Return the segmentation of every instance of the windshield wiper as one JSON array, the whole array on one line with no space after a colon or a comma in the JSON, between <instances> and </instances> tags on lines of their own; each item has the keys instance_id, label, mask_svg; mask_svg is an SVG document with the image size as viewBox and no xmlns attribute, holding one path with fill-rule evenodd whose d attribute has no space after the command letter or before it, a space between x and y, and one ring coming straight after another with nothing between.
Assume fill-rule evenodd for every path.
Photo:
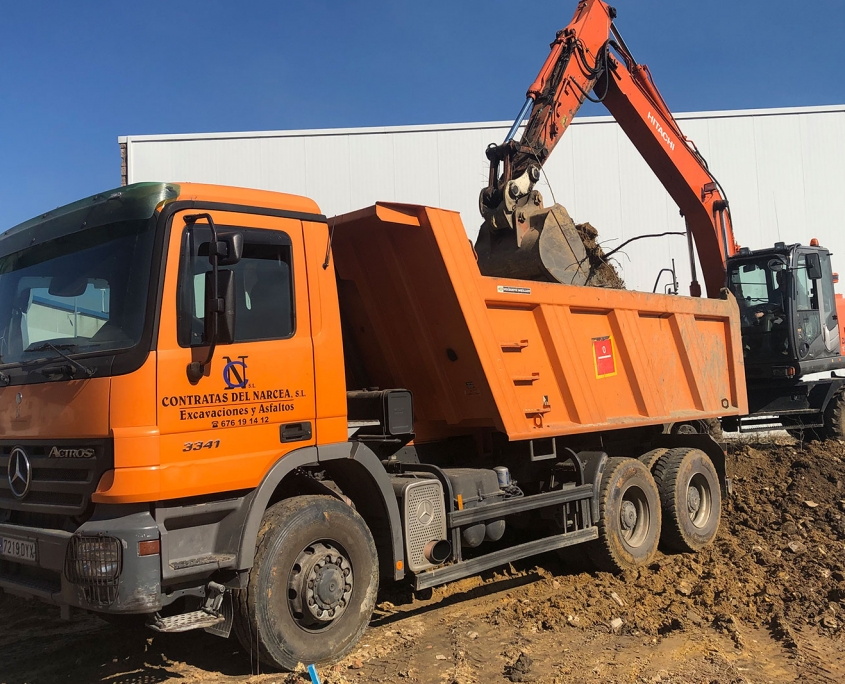
<instances>
[{"instance_id":1,"label":"windshield wiper","mask_svg":"<svg viewBox=\"0 0 845 684\"><path fill-rule=\"evenodd\" d=\"M77 345L67 344L58 346L46 341L38 347L28 347L24 353L44 351L48 349L54 351L71 364L71 368L64 367L56 368L54 372L46 373L49 374L56 374L68 371L71 376L75 375L75 370L78 369L85 373L89 378L93 376L95 372L92 368L83 365L66 354L62 349L75 349ZM54 371L53 367L43 368L41 372L48 371Z\"/></svg>"}]
</instances>

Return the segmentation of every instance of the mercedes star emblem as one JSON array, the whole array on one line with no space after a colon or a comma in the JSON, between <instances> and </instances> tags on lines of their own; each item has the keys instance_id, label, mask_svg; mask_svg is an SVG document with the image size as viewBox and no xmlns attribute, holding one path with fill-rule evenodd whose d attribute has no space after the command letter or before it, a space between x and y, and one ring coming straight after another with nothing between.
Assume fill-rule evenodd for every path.
<instances>
[{"instance_id":1,"label":"mercedes star emblem","mask_svg":"<svg viewBox=\"0 0 845 684\"><path fill-rule=\"evenodd\" d=\"M17 499L23 499L28 493L30 488L32 475L32 468L28 457L24 450L20 447L15 447L11 452L9 459L7 470L9 484L12 495Z\"/></svg>"},{"instance_id":2,"label":"mercedes star emblem","mask_svg":"<svg viewBox=\"0 0 845 684\"><path fill-rule=\"evenodd\" d=\"M416 511L419 522L425 526L429 525L433 521L434 515L434 505L428 500L422 500L419 504Z\"/></svg>"}]
</instances>

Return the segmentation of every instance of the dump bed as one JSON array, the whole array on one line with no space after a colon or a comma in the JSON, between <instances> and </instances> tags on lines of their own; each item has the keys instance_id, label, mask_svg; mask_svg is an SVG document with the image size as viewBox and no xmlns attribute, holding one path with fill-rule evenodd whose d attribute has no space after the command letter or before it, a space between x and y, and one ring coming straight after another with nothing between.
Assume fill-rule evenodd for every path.
<instances>
[{"instance_id":1,"label":"dump bed","mask_svg":"<svg viewBox=\"0 0 845 684\"><path fill-rule=\"evenodd\" d=\"M402 387L413 391L418 441L438 439L487 427L505 432L512 441L741 414L747 410L738 309L733 296L718 300L514 280L481 276L467 235L457 212L408 205L379 204L335 219L333 247L343 324L348 389Z\"/></svg>"}]
</instances>

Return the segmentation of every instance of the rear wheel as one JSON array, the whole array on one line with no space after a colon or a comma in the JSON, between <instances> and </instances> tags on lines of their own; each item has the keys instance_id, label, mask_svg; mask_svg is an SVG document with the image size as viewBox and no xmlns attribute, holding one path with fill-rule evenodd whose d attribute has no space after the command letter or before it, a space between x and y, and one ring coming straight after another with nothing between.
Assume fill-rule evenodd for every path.
<instances>
[{"instance_id":1,"label":"rear wheel","mask_svg":"<svg viewBox=\"0 0 845 684\"><path fill-rule=\"evenodd\" d=\"M607 463L599 487L599 539L589 545L587 549L589 556L598 569L613 572L620 572L644 565L652 560L656 552L660 536L661 516L658 490L650 472L642 462L627 458L610 458Z\"/></svg>"},{"instance_id":2,"label":"rear wheel","mask_svg":"<svg viewBox=\"0 0 845 684\"><path fill-rule=\"evenodd\" d=\"M717 533L720 520L721 496L718 475L709 457L701 449L677 448L668 451L656 464L653 471L659 492L663 516L661 540L667 547L679 551L698 551L712 542Z\"/></svg>"},{"instance_id":3,"label":"rear wheel","mask_svg":"<svg viewBox=\"0 0 845 684\"><path fill-rule=\"evenodd\" d=\"M845 395L842 391L838 391L834 396L825 410L824 415L824 427L819 430L821 439L832 440L845 440Z\"/></svg>"},{"instance_id":4,"label":"rear wheel","mask_svg":"<svg viewBox=\"0 0 845 684\"><path fill-rule=\"evenodd\" d=\"M638 458L639 461L643 463L650 472L652 472L654 467L659 459L670 450L667 448L657 448L645 453Z\"/></svg>"},{"instance_id":5,"label":"rear wheel","mask_svg":"<svg viewBox=\"0 0 845 684\"><path fill-rule=\"evenodd\" d=\"M265 512L257 542L254 564L249 574L248 588L239 593L235 611L235 631L242 645L249 653L256 653L265 664L285 670L294 670L298 664L326 664L340 659L354 647L366 628L375 603L378 586L378 564L374 541L364 521L352 508L330 496L300 496L277 503Z\"/></svg>"}]
</instances>

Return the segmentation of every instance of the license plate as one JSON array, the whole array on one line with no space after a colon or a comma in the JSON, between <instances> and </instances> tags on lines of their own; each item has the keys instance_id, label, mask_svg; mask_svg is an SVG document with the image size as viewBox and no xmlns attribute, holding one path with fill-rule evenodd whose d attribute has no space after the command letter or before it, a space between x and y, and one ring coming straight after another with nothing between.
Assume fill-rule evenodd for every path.
<instances>
[{"instance_id":1,"label":"license plate","mask_svg":"<svg viewBox=\"0 0 845 684\"><path fill-rule=\"evenodd\" d=\"M18 539L6 537L0 537L0 557L35 562L37 561L36 550L36 542L32 540Z\"/></svg>"}]
</instances>

